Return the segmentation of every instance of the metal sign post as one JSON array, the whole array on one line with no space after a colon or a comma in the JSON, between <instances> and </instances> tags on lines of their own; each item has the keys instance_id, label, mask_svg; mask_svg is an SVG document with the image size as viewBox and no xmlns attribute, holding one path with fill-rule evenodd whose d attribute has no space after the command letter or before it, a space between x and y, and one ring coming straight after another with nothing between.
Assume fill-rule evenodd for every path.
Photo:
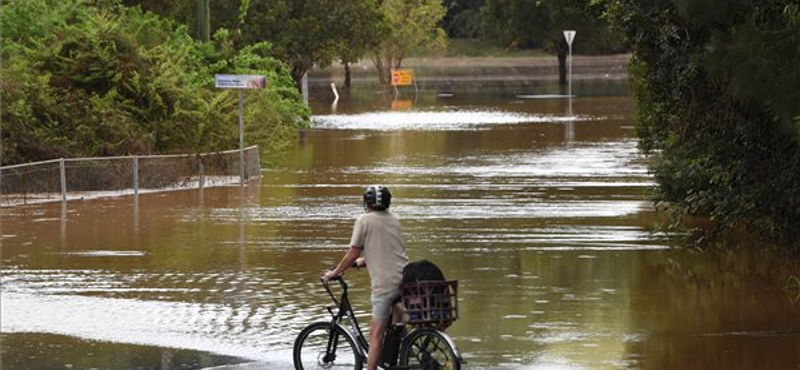
<instances>
[{"instance_id":1,"label":"metal sign post","mask_svg":"<svg viewBox=\"0 0 800 370\"><path fill-rule=\"evenodd\" d=\"M215 75L215 87L226 89L237 89L239 102L239 140L240 148L239 152L240 168L240 184L244 186L245 178L244 143L243 114L243 95L245 89L258 89L266 87L266 76L260 75Z\"/></svg>"},{"instance_id":2,"label":"metal sign post","mask_svg":"<svg viewBox=\"0 0 800 370\"><path fill-rule=\"evenodd\" d=\"M573 30L564 30L563 33L569 48L568 63L568 86L569 116L572 116L572 58L572 43L577 32Z\"/></svg>"},{"instance_id":3,"label":"metal sign post","mask_svg":"<svg viewBox=\"0 0 800 370\"><path fill-rule=\"evenodd\" d=\"M243 186L245 179L245 171L244 148L244 141L243 118L243 90L239 89L238 91L239 107L239 143L240 149L239 153L240 167L240 182Z\"/></svg>"}]
</instances>

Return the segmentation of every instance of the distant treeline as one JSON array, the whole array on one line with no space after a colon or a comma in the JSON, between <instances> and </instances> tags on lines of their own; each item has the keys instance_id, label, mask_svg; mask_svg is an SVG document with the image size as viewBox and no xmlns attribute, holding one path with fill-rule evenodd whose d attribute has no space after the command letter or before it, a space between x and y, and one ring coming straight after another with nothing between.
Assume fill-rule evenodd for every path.
<instances>
[{"instance_id":1,"label":"distant treeline","mask_svg":"<svg viewBox=\"0 0 800 370\"><path fill-rule=\"evenodd\" d=\"M576 29L579 33L576 52L614 52L621 48L600 16L603 8L582 0L546 0L531 2L520 0L453 1L429 0L244 0L240 1L102 0L6 0L0 12L3 26L2 49L2 146L0 162L8 164L64 157L215 151L237 146L236 94L214 89L212 81L214 74L267 74L268 89L246 93L246 143L260 145L267 158L274 158L296 137L299 129L309 124L309 112L300 99L297 86L308 69L338 61L345 65L368 57L378 69L381 83L389 83L389 69L399 67L410 53L438 53L447 46L447 32L453 37L478 37L509 49L537 48L558 54L564 83L566 47L561 30Z\"/></svg>"}]
</instances>

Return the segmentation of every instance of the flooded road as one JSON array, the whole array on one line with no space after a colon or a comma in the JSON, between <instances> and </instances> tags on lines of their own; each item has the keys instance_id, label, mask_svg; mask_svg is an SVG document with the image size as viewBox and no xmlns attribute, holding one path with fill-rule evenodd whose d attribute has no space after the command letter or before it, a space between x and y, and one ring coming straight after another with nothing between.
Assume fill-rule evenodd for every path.
<instances>
[{"instance_id":1,"label":"flooded road","mask_svg":"<svg viewBox=\"0 0 800 370\"><path fill-rule=\"evenodd\" d=\"M392 188L392 211L401 218L410 259L428 258L442 267L448 278L460 280L461 319L449 329L472 369L796 369L800 363L800 305L786 285L792 269L774 257L736 250L726 253L699 253L675 248L656 230L659 218L649 200L654 184L636 147L633 101L623 83L574 86L582 95L572 101L545 97L553 92L542 86L502 86L489 91L424 91L418 97L406 92L398 98L357 90L334 106L324 93L311 100L315 126L279 165L242 189L238 186L2 209L2 369L74 368L135 369L201 368L257 360L263 369L291 368L290 350L296 334L308 323L325 318L327 301L317 278L345 252L355 217L361 212L361 186L378 182ZM358 314L368 323L367 273L350 270L347 275Z\"/></svg>"}]
</instances>

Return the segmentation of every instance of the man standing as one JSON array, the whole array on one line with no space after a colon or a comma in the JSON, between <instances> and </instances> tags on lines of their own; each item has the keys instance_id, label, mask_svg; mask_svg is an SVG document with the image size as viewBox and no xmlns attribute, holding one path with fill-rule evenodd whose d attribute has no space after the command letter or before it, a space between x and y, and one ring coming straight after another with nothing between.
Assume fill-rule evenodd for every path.
<instances>
[{"instance_id":1,"label":"man standing","mask_svg":"<svg viewBox=\"0 0 800 370\"><path fill-rule=\"evenodd\" d=\"M366 263L371 283L371 299L373 307L369 343L367 370L377 369L383 344L383 337L393 314L392 308L396 299L400 296L400 287L403 269L408 262L405 245L403 241L399 219L388 211L391 201L391 193L387 187L378 185L365 187L363 195L365 213L359 216L355 223L349 249L336 268L326 273L323 277L326 281L337 277L358 260L359 265ZM394 315L401 315L401 312L394 312ZM358 258L363 254L363 260Z\"/></svg>"}]
</instances>

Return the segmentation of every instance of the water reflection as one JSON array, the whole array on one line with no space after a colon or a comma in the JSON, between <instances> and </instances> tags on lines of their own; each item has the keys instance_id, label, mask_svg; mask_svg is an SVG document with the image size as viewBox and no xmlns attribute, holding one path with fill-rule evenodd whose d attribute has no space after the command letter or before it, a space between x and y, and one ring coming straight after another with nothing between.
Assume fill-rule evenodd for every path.
<instances>
[{"instance_id":1,"label":"water reflection","mask_svg":"<svg viewBox=\"0 0 800 370\"><path fill-rule=\"evenodd\" d=\"M67 228L67 202L62 200L61 204L60 225L60 250L64 251L66 246Z\"/></svg>"},{"instance_id":2,"label":"water reflection","mask_svg":"<svg viewBox=\"0 0 800 370\"><path fill-rule=\"evenodd\" d=\"M772 251L762 249L757 251L732 244L728 249L700 254L663 252L639 256L639 267L633 286L636 298L632 303L632 321L647 335L646 339L631 344L628 350L648 360L641 362L643 369L681 368L726 369L788 369L800 363L800 304L782 291L781 277L795 273L799 267L774 258Z\"/></svg>"}]
</instances>

